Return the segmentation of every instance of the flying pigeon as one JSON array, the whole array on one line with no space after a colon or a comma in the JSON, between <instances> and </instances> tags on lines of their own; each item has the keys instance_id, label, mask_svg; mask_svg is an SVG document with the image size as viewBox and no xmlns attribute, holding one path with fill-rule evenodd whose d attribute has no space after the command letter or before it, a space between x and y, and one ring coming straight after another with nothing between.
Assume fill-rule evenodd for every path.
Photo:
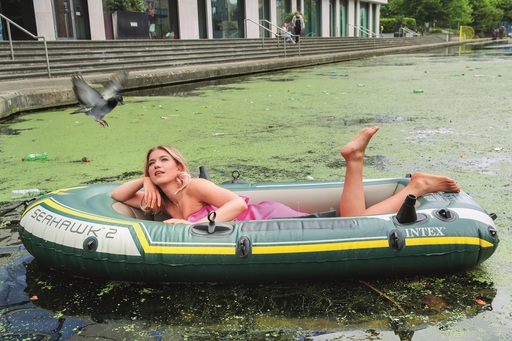
<instances>
[{"instance_id":1,"label":"flying pigeon","mask_svg":"<svg viewBox=\"0 0 512 341\"><path fill-rule=\"evenodd\" d=\"M122 90L128 78L128 71L119 71L113 75L111 80L101 94L96 90L89 86L84 80L81 74L76 74L71 77L74 92L78 101L84 106L70 114L84 113L89 116L93 117L95 121L99 123L103 127L108 126L108 123L103 119L105 115L111 112L117 105L119 103L123 104L123 97L119 94Z\"/></svg>"}]
</instances>

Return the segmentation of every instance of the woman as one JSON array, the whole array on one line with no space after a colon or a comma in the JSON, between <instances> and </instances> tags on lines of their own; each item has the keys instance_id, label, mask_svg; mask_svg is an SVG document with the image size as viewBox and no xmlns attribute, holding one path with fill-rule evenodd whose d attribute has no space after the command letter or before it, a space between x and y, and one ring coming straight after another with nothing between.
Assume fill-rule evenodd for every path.
<instances>
[{"instance_id":1,"label":"woman","mask_svg":"<svg viewBox=\"0 0 512 341\"><path fill-rule=\"evenodd\" d=\"M308 214L296 211L278 202L263 202L256 205L248 205L245 200L232 192L216 185L208 180L199 178L191 178L184 158L176 149L166 146L160 146L150 149L147 154L143 178L134 180L121 185L112 192L112 198L134 207L153 213L166 213L174 218L163 221L172 224L206 222L208 213L216 210L216 222L239 220L264 219L302 216ZM393 196L366 209L363 186L363 167L364 155L367 145L379 127L362 129L342 150L341 155L346 159L346 169L345 182L340 203L340 216L349 216L379 214L397 212L409 193L418 197L424 194L437 191L452 192L460 192L459 188L453 180L447 177L418 173L413 174L410 182L404 189Z\"/></svg>"},{"instance_id":2,"label":"woman","mask_svg":"<svg viewBox=\"0 0 512 341\"><path fill-rule=\"evenodd\" d=\"M285 22L282 27L281 29L281 33L282 37L286 39L286 40L294 43L296 42L292 39L292 35L289 31L289 24Z\"/></svg>"},{"instance_id":3,"label":"woman","mask_svg":"<svg viewBox=\"0 0 512 341\"><path fill-rule=\"evenodd\" d=\"M304 27L305 23L303 18L300 14L299 11L296 11L294 14L293 18L292 16L292 25L295 31L296 39L297 44L299 42L299 38L301 34L302 28Z\"/></svg>"},{"instance_id":4,"label":"woman","mask_svg":"<svg viewBox=\"0 0 512 341\"><path fill-rule=\"evenodd\" d=\"M207 216L209 212L216 211L216 221L220 222L236 220L245 220L294 217L306 215L307 213L296 211L280 203L267 201L254 205L248 205L245 199L224 188L218 186L208 180L200 178L191 178L185 159L176 149L168 146L158 146L148 151L144 170L144 177L126 183L115 189L112 193L112 198L136 208L141 208L148 213L165 213L173 217L163 222L174 224L184 224L208 221ZM144 187L143 193L139 190Z\"/></svg>"}]
</instances>

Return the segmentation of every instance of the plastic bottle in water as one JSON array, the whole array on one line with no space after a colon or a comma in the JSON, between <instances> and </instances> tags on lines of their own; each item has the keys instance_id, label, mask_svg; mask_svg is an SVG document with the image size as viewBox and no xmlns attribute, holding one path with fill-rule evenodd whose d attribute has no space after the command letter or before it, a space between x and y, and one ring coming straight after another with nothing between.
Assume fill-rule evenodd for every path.
<instances>
[{"instance_id":1,"label":"plastic bottle in water","mask_svg":"<svg viewBox=\"0 0 512 341\"><path fill-rule=\"evenodd\" d=\"M28 154L23 157L22 156L22 161L31 161L44 160L48 160L48 153L46 152L42 152L44 153L34 153Z\"/></svg>"},{"instance_id":2,"label":"plastic bottle in water","mask_svg":"<svg viewBox=\"0 0 512 341\"><path fill-rule=\"evenodd\" d=\"M415 89L411 92L413 92L413 94L420 94L424 92L423 90L419 89Z\"/></svg>"},{"instance_id":3,"label":"plastic bottle in water","mask_svg":"<svg viewBox=\"0 0 512 341\"><path fill-rule=\"evenodd\" d=\"M44 153L36 153L28 154L23 157L22 156L22 161L29 161L44 160L48 160L48 153L46 152L42 152Z\"/></svg>"},{"instance_id":4,"label":"plastic bottle in water","mask_svg":"<svg viewBox=\"0 0 512 341\"><path fill-rule=\"evenodd\" d=\"M37 189L22 189L20 190L13 190L11 194L13 199L27 197L36 197L44 194L44 191Z\"/></svg>"}]
</instances>

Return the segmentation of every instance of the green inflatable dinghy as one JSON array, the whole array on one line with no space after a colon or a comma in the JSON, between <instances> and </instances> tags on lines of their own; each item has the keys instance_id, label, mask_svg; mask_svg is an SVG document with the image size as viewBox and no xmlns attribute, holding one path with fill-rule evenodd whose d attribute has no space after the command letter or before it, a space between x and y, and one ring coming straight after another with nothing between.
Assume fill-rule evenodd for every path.
<instances>
[{"instance_id":1,"label":"green inflatable dinghy","mask_svg":"<svg viewBox=\"0 0 512 341\"><path fill-rule=\"evenodd\" d=\"M174 225L164 224L158 217L146 216L140 211L113 200L109 195L117 184L96 184L58 190L41 197L27 207L22 216L19 233L25 247L35 258L55 269L81 277L129 281L174 282L195 281L212 282L316 280L368 276L389 276L458 271L475 267L490 257L496 249L499 242L493 214L489 214L466 193L430 193L408 203L400 213L367 216L339 217L337 213L343 181L313 181L292 183L261 183L253 184L235 183L222 185L239 194L248 197L252 203L268 200L279 201L297 210L308 212L320 212L306 217L217 223L211 214L209 223ZM410 178L364 180L367 205L378 202L404 188Z\"/></svg>"}]
</instances>

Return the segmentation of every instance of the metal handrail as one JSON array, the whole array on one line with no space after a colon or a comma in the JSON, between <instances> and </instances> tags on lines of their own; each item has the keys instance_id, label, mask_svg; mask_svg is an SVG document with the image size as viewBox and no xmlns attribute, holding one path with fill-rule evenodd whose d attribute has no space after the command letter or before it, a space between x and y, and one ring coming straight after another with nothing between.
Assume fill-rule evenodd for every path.
<instances>
[{"instance_id":1,"label":"metal handrail","mask_svg":"<svg viewBox=\"0 0 512 341\"><path fill-rule=\"evenodd\" d=\"M282 33L280 34L285 33L283 29L277 25L276 25L268 20L267 19L263 19L259 21L261 22L265 22L269 24L273 27L280 31ZM297 35L289 33L293 37L297 37ZM274 32L271 32L271 30L269 30L272 34ZM268 28L266 29L268 30Z\"/></svg>"},{"instance_id":2,"label":"metal handrail","mask_svg":"<svg viewBox=\"0 0 512 341\"><path fill-rule=\"evenodd\" d=\"M38 39L42 39L44 44L46 63L47 67L48 77L51 78L51 74L50 67L48 49L46 39L44 36L36 36L13 21L2 14L0 12L0 17L4 19L7 23L7 29L10 47L11 55L11 60L14 60L14 51L10 25L12 24L23 32L35 39L40 40Z\"/></svg>"},{"instance_id":3,"label":"metal handrail","mask_svg":"<svg viewBox=\"0 0 512 341\"><path fill-rule=\"evenodd\" d=\"M244 19L247 26L247 22L250 22L255 24L261 28L267 31L272 35L274 32L268 28L258 23L251 19ZM284 56L286 57L287 56L286 49L286 39L281 33L282 37L283 36ZM278 28L282 34L283 32L284 33L283 29L270 22L269 22L271 25ZM300 46L300 39L297 45L298 45L299 53L299 57L301 53ZM264 46L265 35L262 35L262 46ZM291 37L296 37L297 35L290 34L293 36ZM281 38L278 38L278 45L279 43L279 39ZM268 22L267 20L263 20L261 21L266 21Z\"/></svg>"},{"instance_id":4,"label":"metal handrail","mask_svg":"<svg viewBox=\"0 0 512 341\"><path fill-rule=\"evenodd\" d=\"M408 33L413 35L413 37L416 36L421 36L421 34L410 29L405 27L401 27L400 29L407 34Z\"/></svg>"},{"instance_id":5,"label":"metal handrail","mask_svg":"<svg viewBox=\"0 0 512 341\"><path fill-rule=\"evenodd\" d=\"M278 26L266 19L263 19L259 21L261 22L265 22L269 24L273 27L280 31L280 36L283 36L283 33L289 33L294 40L297 37L299 37L299 35L292 34L292 33L288 31L286 32L280 27ZM299 40L299 53L300 51L300 38ZM271 34L273 34L273 33L270 29ZM286 38L283 38L283 40L286 40ZM278 43L279 45L279 41L278 39Z\"/></svg>"},{"instance_id":6,"label":"metal handrail","mask_svg":"<svg viewBox=\"0 0 512 341\"><path fill-rule=\"evenodd\" d=\"M364 27L357 25L348 24L349 28L350 26L352 27L359 31L359 32L364 33L370 36L371 37L377 38L377 33L374 32Z\"/></svg>"}]
</instances>

